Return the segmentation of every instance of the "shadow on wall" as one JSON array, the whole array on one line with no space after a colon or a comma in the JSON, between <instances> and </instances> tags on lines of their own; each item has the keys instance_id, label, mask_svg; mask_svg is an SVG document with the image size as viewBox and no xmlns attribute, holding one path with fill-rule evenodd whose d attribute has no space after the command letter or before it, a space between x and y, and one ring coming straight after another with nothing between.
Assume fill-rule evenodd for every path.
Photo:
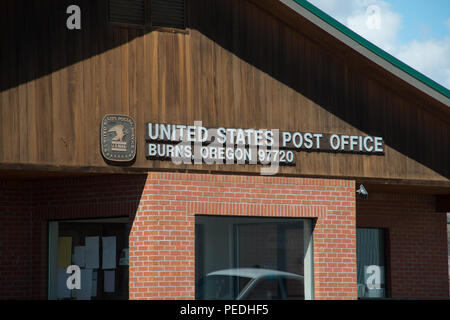
<instances>
[{"instance_id":1,"label":"shadow on wall","mask_svg":"<svg viewBox=\"0 0 450 320\"><path fill-rule=\"evenodd\" d=\"M411 100L402 101L403 96L391 99L383 92L388 91L395 95L390 89L388 84L380 84L370 79L360 70L335 58L317 45L320 39L313 41L291 29L269 14L248 1L235 0L231 1L225 0L215 1L199 0L189 7L189 27L197 30L227 50L288 86L334 115L369 135L382 136L386 144L408 157L432 169L446 178L450 178L450 148L444 148L428 153L429 145L439 145L438 140L444 145L450 136L449 125L415 105L411 105Z\"/></svg>"},{"instance_id":2,"label":"shadow on wall","mask_svg":"<svg viewBox=\"0 0 450 320\"><path fill-rule=\"evenodd\" d=\"M294 31L269 14L248 1L238 0L187 0L187 15L188 27L199 31L222 47L306 97L337 117L368 134L383 136L386 144L408 157L415 160L449 179L450 148L431 150L428 146L448 144L449 126L435 117L399 98L388 98L383 92L389 89L388 84L377 84L356 68L335 59L318 46L319 38L314 42ZM6 90L114 48L143 35L151 30L113 27L107 23L107 0L9 0L0 2L0 39L2 44L0 48L0 91ZM82 7L82 31L70 31L66 30L66 8L73 3Z\"/></svg>"},{"instance_id":3,"label":"shadow on wall","mask_svg":"<svg viewBox=\"0 0 450 320\"><path fill-rule=\"evenodd\" d=\"M0 63L2 72L0 76L0 92L41 77L131 41L135 38L144 35L145 31L141 29L131 28L115 28L108 24L107 11L108 4L107 0L8 0L0 2L0 38L2 44L0 48ZM74 4L81 7L81 30L67 30L66 21L69 16L66 12L67 8Z\"/></svg>"},{"instance_id":4,"label":"shadow on wall","mask_svg":"<svg viewBox=\"0 0 450 320\"><path fill-rule=\"evenodd\" d=\"M27 183L0 180L0 300L11 299L30 299L32 294L30 283L32 283L32 252L31 248L32 244L31 201L31 185Z\"/></svg>"},{"instance_id":5,"label":"shadow on wall","mask_svg":"<svg viewBox=\"0 0 450 320\"><path fill-rule=\"evenodd\" d=\"M132 225L142 196L147 176L148 175L119 175L95 176L32 181L0 181L0 299L47 299L47 278L48 222L54 220L88 219L93 218L128 217Z\"/></svg>"}]
</instances>

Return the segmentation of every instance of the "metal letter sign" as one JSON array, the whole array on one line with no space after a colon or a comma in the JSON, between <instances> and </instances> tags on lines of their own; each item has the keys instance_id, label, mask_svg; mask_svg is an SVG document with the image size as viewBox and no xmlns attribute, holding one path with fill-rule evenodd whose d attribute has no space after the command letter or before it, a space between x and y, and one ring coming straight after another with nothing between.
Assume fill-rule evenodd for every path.
<instances>
[{"instance_id":1,"label":"metal letter sign","mask_svg":"<svg viewBox=\"0 0 450 320\"><path fill-rule=\"evenodd\" d=\"M120 115L105 115L102 120L101 125L101 149L103 157L109 161L120 162L128 162L134 160L136 153L136 133L135 122L131 117Z\"/></svg>"}]
</instances>

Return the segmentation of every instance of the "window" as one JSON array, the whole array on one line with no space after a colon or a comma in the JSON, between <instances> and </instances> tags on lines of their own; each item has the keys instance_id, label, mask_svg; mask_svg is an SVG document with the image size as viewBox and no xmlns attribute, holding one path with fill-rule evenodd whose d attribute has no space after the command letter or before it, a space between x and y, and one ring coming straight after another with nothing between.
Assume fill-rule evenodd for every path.
<instances>
[{"instance_id":1,"label":"window","mask_svg":"<svg viewBox=\"0 0 450 320\"><path fill-rule=\"evenodd\" d=\"M281 279L281 282L284 288L284 290L286 294L286 299L291 300L305 299L304 298L304 292L303 288L304 286L303 282L298 279L292 278L284 278L286 279Z\"/></svg>"},{"instance_id":2,"label":"window","mask_svg":"<svg viewBox=\"0 0 450 320\"><path fill-rule=\"evenodd\" d=\"M246 300L280 300L284 298L282 292L280 284L278 278L269 278L269 277L256 282L254 286L249 292L245 299Z\"/></svg>"},{"instance_id":3,"label":"window","mask_svg":"<svg viewBox=\"0 0 450 320\"><path fill-rule=\"evenodd\" d=\"M358 298L382 298L386 297L386 288L385 273L386 269L385 256L385 232L383 229L367 228L357 228L357 278Z\"/></svg>"},{"instance_id":4,"label":"window","mask_svg":"<svg viewBox=\"0 0 450 320\"><path fill-rule=\"evenodd\" d=\"M48 298L62 300L83 300L128 299L129 274L128 247L128 240L130 229L129 218L112 218L108 219L97 219L62 221L49 222L49 271ZM74 273L73 271L67 272L68 266L79 266L79 276L80 289L68 287L68 282L75 283L69 279Z\"/></svg>"},{"instance_id":5,"label":"window","mask_svg":"<svg viewBox=\"0 0 450 320\"><path fill-rule=\"evenodd\" d=\"M196 216L196 250L195 254L196 268L196 299L233 299L244 300L262 299L266 300L291 299L312 299L312 262L311 219L228 217Z\"/></svg>"}]
</instances>

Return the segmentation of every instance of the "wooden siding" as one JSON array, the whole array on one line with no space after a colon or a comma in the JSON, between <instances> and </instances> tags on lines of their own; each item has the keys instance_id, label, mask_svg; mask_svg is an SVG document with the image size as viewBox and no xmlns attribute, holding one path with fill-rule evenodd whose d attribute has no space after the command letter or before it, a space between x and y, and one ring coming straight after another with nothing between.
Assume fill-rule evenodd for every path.
<instances>
[{"instance_id":1,"label":"wooden siding","mask_svg":"<svg viewBox=\"0 0 450 320\"><path fill-rule=\"evenodd\" d=\"M316 39L304 33L250 2L234 0L187 0L187 32L171 32L111 25L107 23L106 1L77 0L82 12L82 31L69 31L65 26L67 15L64 10L74 1L61 0L47 1L0 1L0 24L1 34L0 63L0 168L8 169L32 167L53 168L68 171L117 172L139 170L180 169L245 172L259 172L259 166L226 165L202 166L176 166L169 162L151 161L145 159L144 122L190 124L199 119L207 127L270 128L291 131L378 135L385 138L386 151L384 156L305 152L296 153L296 167L282 167L279 174L431 181L449 187L450 139L449 113L444 111L440 117L431 111L442 107L393 81L384 81L381 71L363 67L356 56L335 54L326 35ZM102 159L99 143L100 121L105 114L120 114L132 116L136 122L138 147L135 163L129 167L110 166Z\"/></svg>"}]
</instances>

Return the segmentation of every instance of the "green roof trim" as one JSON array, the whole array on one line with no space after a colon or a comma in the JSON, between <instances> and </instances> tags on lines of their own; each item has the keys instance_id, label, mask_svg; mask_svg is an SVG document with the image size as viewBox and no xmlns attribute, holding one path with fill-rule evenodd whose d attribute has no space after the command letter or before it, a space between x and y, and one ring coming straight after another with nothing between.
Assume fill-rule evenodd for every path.
<instances>
[{"instance_id":1,"label":"green roof trim","mask_svg":"<svg viewBox=\"0 0 450 320\"><path fill-rule=\"evenodd\" d=\"M450 99L450 90L439 84L396 58L348 28L306 0L291 0L299 5L328 24L333 27L375 54L388 62L426 85L441 94Z\"/></svg>"}]
</instances>

